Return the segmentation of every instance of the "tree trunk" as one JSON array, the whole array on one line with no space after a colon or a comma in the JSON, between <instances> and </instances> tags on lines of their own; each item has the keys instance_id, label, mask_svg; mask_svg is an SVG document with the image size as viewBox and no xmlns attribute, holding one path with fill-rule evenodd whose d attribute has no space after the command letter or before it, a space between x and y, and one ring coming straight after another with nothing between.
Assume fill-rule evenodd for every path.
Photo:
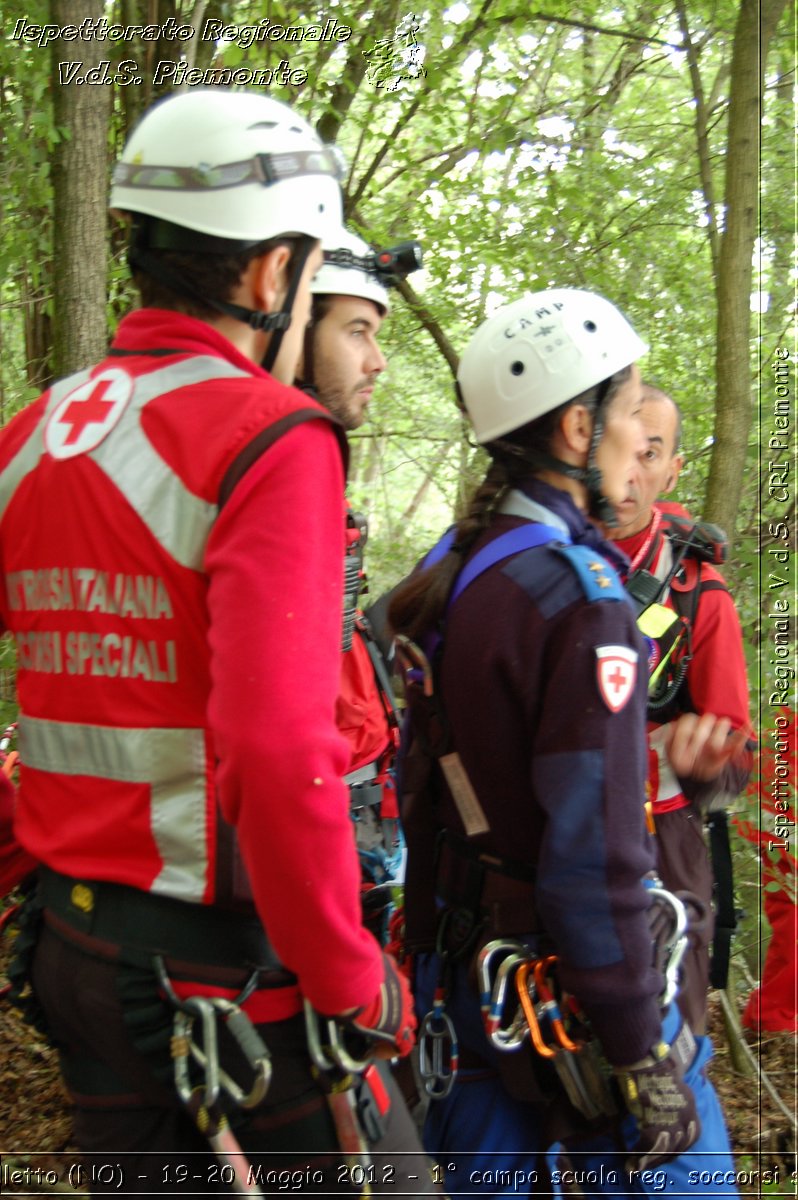
<instances>
[{"instance_id":1,"label":"tree trunk","mask_svg":"<svg viewBox=\"0 0 798 1200\"><path fill-rule=\"evenodd\" d=\"M52 171L54 230L54 259L53 366L57 377L67 374L103 357L107 344L106 308L108 161L108 135L113 85L106 82L64 82L58 64L82 60L78 74L82 79L95 67L97 80L105 80L105 68L100 64L109 58L108 44L98 39L66 42L59 39L51 44L54 125L62 136L54 151ZM50 21L61 29L74 22L74 4L69 0L50 0ZM105 11L102 0L86 0L80 15L97 20Z\"/></svg>"},{"instance_id":2,"label":"tree trunk","mask_svg":"<svg viewBox=\"0 0 798 1200\"><path fill-rule=\"evenodd\" d=\"M725 190L725 224L719 247L716 290L718 313L716 357L716 423L704 515L733 534L742 491L749 431L752 423L752 404L750 351L752 259L757 227L759 171L759 145L764 73L769 44L788 0L741 0L735 34L731 69Z\"/></svg>"}]
</instances>

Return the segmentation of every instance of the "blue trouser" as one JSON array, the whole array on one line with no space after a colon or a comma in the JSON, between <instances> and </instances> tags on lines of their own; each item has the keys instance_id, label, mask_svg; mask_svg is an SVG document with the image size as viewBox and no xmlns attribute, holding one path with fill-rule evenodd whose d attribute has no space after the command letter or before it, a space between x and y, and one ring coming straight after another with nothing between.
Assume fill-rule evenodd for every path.
<instances>
[{"instance_id":1,"label":"blue trouser","mask_svg":"<svg viewBox=\"0 0 798 1200\"><path fill-rule=\"evenodd\" d=\"M695 1056L685 1075L693 1091L702 1128L699 1138L690 1150L670 1162L629 1178L623 1165L638 1136L634 1119L627 1115L622 1125L622 1144L607 1135L567 1146L547 1145L544 1106L515 1101L490 1069L461 1071L448 1097L430 1103L424 1130L424 1148L443 1165L448 1195L521 1195L551 1192L558 1197L569 1180L562 1172L571 1171L584 1196L654 1196L663 1193L671 1197L738 1196L728 1137L719 1101L703 1070L713 1053L709 1038L699 1037ZM466 981L465 968L458 968L453 977L447 1009L462 1044L489 1058L493 1057L483 1032L478 998ZM435 956L420 956L417 966L417 1001L421 1015L429 1009L438 971ZM670 1042L676 1036L681 1018L674 1003L663 1020L663 1039Z\"/></svg>"}]
</instances>

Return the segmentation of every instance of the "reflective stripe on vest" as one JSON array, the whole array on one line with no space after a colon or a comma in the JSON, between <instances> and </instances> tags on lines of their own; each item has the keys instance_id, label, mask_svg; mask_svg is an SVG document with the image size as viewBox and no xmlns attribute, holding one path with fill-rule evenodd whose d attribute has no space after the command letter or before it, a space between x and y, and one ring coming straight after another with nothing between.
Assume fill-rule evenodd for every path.
<instances>
[{"instance_id":1,"label":"reflective stripe on vest","mask_svg":"<svg viewBox=\"0 0 798 1200\"><path fill-rule=\"evenodd\" d=\"M205 741L202 729L152 728L125 728L69 723L19 716L19 752L26 767L62 775L78 775L151 786L150 827L164 865L149 890L192 902L202 902L206 883L207 858L206 843L206 818Z\"/></svg>"},{"instance_id":2,"label":"reflective stripe on vest","mask_svg":"<svg viewBox=\"0 0 798 1200\"><path fill-rule=\"evenodd\" d=\"M37 466L44 450L44 428L51 414L70 392L89 379L91 370L83 370L53 385L47 407L38 424L14 457L0 473L0 519L4 514L7 507L22 480Z\"/></svg>"},{"instance_id":3,"label":"reflective stripe on vest","mask_svg":"<svg viewBox=\"0 0 798 1200\"><path fill-rule=\"evenodd\" d=\"M172 469L154 449L140 425L141 409L154 398L186 386L218 379L251 378L248 373L214 356L193 356L175 364L158 368L138 378L131 376L133 394L111 437L106 438L85 456L95 462L118 489L158 542L180 566L200 570L207 538L218 508L190 492ZM37 466L44 449L44 428L50 416L70 392L89 379L90 371L83 371L52 386L45 413L36 428L15 457L3 471L0 486L0 517L24 477Z\"/></svg>"}]
</instances>

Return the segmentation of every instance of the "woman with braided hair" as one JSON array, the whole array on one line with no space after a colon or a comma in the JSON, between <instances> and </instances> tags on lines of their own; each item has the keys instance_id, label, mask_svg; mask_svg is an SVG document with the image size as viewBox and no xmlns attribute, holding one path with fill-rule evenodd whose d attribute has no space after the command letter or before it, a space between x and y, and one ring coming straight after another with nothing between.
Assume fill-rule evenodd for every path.
<instances>
[{"instance_id":1,"label":"woman with braided hair","mask_svg":"<svg viewBox=\"0 0 798 1200\"><path fill-rule=\"evenodd\" d=\"M459 362L458 396L492 462L465 515L394 595L389 616L408 670L409 737L405 748L402 788L408 859L405 894L408 949L413 950L423 1072L431 1099L424 1145L444 1166L449 1194L558 1191L554 1174L542 1183L547 1146L597 1130L558 1076L529 1042L509 1053L500 1046L523 992L524 961L556 953L559 985L577 1001L636 1121L616 1149L635 1151L627 1163L610 1158L620 1195L645 1193L640 1177L695 1144L701 1125L685 1073L695 1058L695 1044L659 1006L664 980L654 965L645 884L655 860L644 817L646 651L613 564L623 561L591 520L611 524L645 444L638 416L642 393L636 361L647 349L621 313L601 296L564 288L530 295L498 311L477 330ZM504 956L508 998L503 1012L490 1011L490 990ZM460 1049L454 1083L440 1048L451 1036ZM512 942L486 959L486 945ZM419 667L432 666L420 687Z\"/></svg>"}]
</instances>

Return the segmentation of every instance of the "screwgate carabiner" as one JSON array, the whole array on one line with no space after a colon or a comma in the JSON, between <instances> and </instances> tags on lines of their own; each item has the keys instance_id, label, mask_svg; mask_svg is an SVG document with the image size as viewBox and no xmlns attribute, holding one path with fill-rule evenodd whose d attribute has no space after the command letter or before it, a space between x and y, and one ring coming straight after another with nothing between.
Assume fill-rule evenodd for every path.
<instances>
[{"instance_id":1,"label":"screwgate carabiner","mask_svg":"<svg viewBox=\"0 0 798 1200\"><path fill-rule=\"evenodd\" d=\"M425 1015L421 1023L418 1036L419 1056L419 1074L424 1084L425 1093L432 1099L443 1099L450 1093L458 1071L459 1048L455 1028L444 1008L444 994L441 988L435 992L432 1010Z\"/></svg>"}]
</instances>

